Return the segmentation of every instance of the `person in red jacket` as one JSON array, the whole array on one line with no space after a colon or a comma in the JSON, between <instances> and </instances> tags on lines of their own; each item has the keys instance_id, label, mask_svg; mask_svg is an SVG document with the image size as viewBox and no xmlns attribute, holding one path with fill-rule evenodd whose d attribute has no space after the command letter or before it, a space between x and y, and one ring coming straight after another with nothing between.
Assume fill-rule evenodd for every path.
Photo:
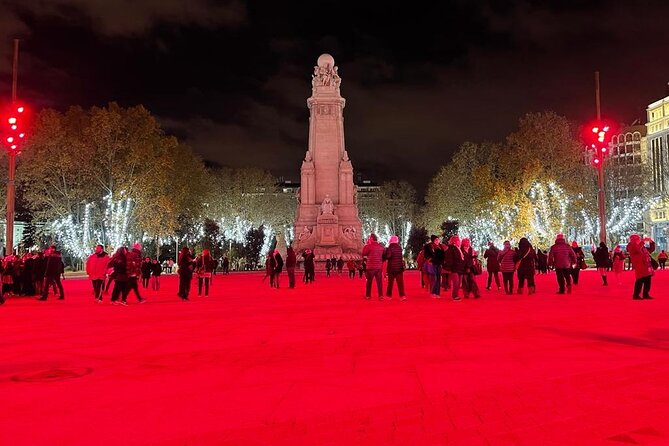
<instances>
[{"instance_id":1,"label":"person in red jacket","mask_svg":"<svg viewBox=\"0 0 669 446\"><path fill-rule=\"evenodd\" d=\"M382 286L382 271L384 247L379 243L376 235L373 232L369 237L366 244L363 248L362 252L362 256L367 258L366 269L366 299L371 299L371 293L372 281L376 279L379 300L384 301Z\"/></svg>"},{"instance_id":2,"label":"person in red jacket","mask_svg":"<svg viewBox=\"0 0 669 446\"><path fill-rule=\"evenodd\" d=\"M651 279L654 274L650 255L655 249L655 243L651 238L647 237L642 240L638 234L634 234L630 236L627 248L630 256L636 279L634 286L633 300L649 299L653 299L649 294L651 286ZM647 248L645 245L646 241L649 245ZM640 295L643 288L643 296Z\"/></svg>"},{"instance_id":3,"label":"person in red jacket","mask_svg":"<svg viewBox=\"0 0 669 446\"><path fill-rule=\"evenodd\" d=\"M86 264L86 272L93 285L94 297L98 303L102 303L102 293L107 271L107 266L109 262L109 257L102 245L97 245L93 254L88 257Z\"/></svg>"}]
</instances>

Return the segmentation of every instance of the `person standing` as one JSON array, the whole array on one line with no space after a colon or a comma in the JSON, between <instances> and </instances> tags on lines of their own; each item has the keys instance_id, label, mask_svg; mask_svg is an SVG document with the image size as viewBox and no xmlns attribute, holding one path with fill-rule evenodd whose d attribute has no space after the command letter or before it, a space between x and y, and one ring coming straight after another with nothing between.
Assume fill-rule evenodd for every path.
<instances>
[{"instance_id":1,"label":"person standing","mask_svg":"<svg viewBox=\"0 0 669 446\"><path fill-rule=\"evenodd\" d=\"M533 247L527 238L524 237L519 240L518 250L515 255L514 259L517 265L518 288L517 293L519 294L523 294L523 290L524 282L527 281L528 289L528 295L531 295L535 293L535 270L536 254Z\"/></svg>"},{"instance_id":2,"label":"person standing","mask_svg":"<svg viewBox=\"0 0 669 446\"><path fill-rule=\"evenodd\" d=\"M177 295L184 301L188 301L193 272L194 263L193 258L188 247L184 246L179 253L178 260L179 290Z\"/></svg>"},{"instance_id":3,"label":"person standing","mask_svg":"<svg viewBox=\"0 0 669 446\"><path fill-rule=\"evenodd\" d=\"M486 290L490 290L492 283L493 276L496 284L498 290L500 290L500 282L499 275L500 267L498 258L499 254L499 249L497 249L492 241L490 241L487 248L484 253L484 259L486 259L486 267L488 275L487 284Z\"/></svg>"},{"instance_id":4,"label":"person standing","mask_svg":"<svg viewBox=\"0 0 669 446\"><path fill-rule=\"evenodd\" d=\"M556 272L557 279L559 288L557 294L565 294L565 282L566 284L566 292L570 294L572 290L571 283L571 272L577 261L576 255L571 247L566 242L563 233L558 233L555 242L549 250L548 261L549 266L553 266Z\"/></svg>"},{"instance_id":5,"label":"person standing","mask_svg":"<svg viewBox=\"0 0 669 446\"><path fill-rule=\"evenodd\" d=\"M110 277L113 277L114 283L111 298L111 303L115 305L119 303L123 305L127 305L125 298L127 290L127 282L128 278L127 273L127 248L122 246L118 248L108 263L108 267L114 269ZM119 298L121 298L120 303Z\"/></svg>"},{"instance_id":6,"label":"person standing","mask_svg":"<svg viewBox=\"0 0 669 446\"><path fill-rule=\"evenodd\" d=\"M461 250L463 255L464 269L462 276L462 283L464 290L464 297L468 298L471 293L475 299L481 298L475 276L475 262L478 262L477 254L472 247L469 238L463 238L461 244Z\"/></svg>"},{"instance_id":7,"label":"person standing","mask_svg":"<svg viewBox=\"0 0 669 446\"><path fill-rule=\"evenodd\" d=\"M464 255L461 249L461 241L458 235L453 235L450 239L447 247L444 252L443 267L449 273L449 277L451 284L451 296L454 301L460 301L459 293L462 282L462 276L464 275L465 271Z\"/></svg>"},{"instance_id":8,"label":"person standing","mask_svg":"<svg viewBox=\"0 0 669 446\"><path fill-rule=\"evenodd\" d=\"M198 283L198 296L202 295L203 283L205 292L204 296L207 297L208 295L210 283L215 266L215 262L208 249L203 249L202 253L195 261L195 268L197 273Z\"/></svg>"},{"instance_id":9,"label":"person standing","mask_svg":"<svg viewBox=\"0 0 669 446\"><path fill-rule=\"evenodd\" d=\"M95 301L101 304L102 300L102 294L109 261L109 257L102 245L98 244L95 249L94 253L88 257L86 264L86 272L92 283Z\"/></svg>"},{"instance_id":10,"label":"person standing","mask_svg":"<svg viewBox=\"0 0 669 446\"><path fill-rule=\"evenodd\" d=\"M341 275L343 271L344 265L345 263L342 257L340 257L337 261L337 271L339 275Z\"/></svg>"},{"instance_id":11,"label":"person standing","mask_svg":"<svg viewBox=\"0 0 669 446\"><path fill-rule=\"evenodd\" d=\"M46 264L46 260L42 252L38 251L35 256L34 260L33 269L33 277L34 287L37 295L41 295L44 283L44 276Z\"/></svg>"},{"instance_id":12,"label":"person standing","mask_svg":"<svg viewBox=\"0 0 669 446\"><path fill-rule=\"evenodd\" d=\"M369 300L371 296L372 281L376 281L379 300L384 301L382 286L382 271L384 247L378 241L376 234L372 233L369 237L366 244L363 248L362 252L362 256L367 258L366 275L366 291L365 298Z\"/></svg>"},{"instance_id":13,"label":"person standing","mask_svg":"<svg viewBox=\"0 0 669 446\"><path fill-rule=\"evenodd\" d=\"M332 262L330 258L326 259L325 267L326 271L326 277L330 277L330 273L332 268Z\"/></svg>"},{"instance_id":14,"label":"person standing","mask_svg":"<svg viewBox=\"0 0 669 446\"><path fill-rule=\"evenodd\" d=\"M625 254L618 244L614 249L612 256L613 270L616 280L618 286L622 286L621 275L624 272Z\"/></svg>"},{"instance_id":15,"label":"person standing","mask_svg":"<svg viewBox=\"0 0 669 446\"><path fill-rule=\"evenodd\" d=\"M286 253L286 259L285 264L289 282L289 288L291 289L295 288L295 270L297 261L296 258L296 254L294 250L291 245L288 245Z\"/></svg>"},{"instance_id":16,"label":"person standing","mask_svg":"<svg viewBox=\"0 0 669 446\"><path fill-rule=\"evenodd\" d=\"M585 261L585 255L582 248L578 246L576 239L572 243L572 248L576 257L575 265L571 269L571 273L573 280L573 285L578 285L580 273L580 269L584 269L587 267Z\"/></svg>"},{"instance_id":17,"label":"person standing","mask_svg":"<svg viewBox=\"0 0 669 446\"><path fill-rule=\"evenodd\" d=\"M403 273L405 268L402 254L402 250L399 244L399 240L398 236L394 235L389 238L389 246L384 250L383 259L387 261L387 270L388 280L386 292L386 296L389 300L392 299L392 294L393 284L396 280L400 300L402 301L406 300L403 279Z\"/></svg>"},{"instance_id":18,"label":"person standing","mask_svg":"<svg viewBox=\"0 0 669 446\"><path fill-rule=\"evenodd\" d=\"M441 271L444 260L444 250L440 242L439 236L431 235L431 242L425 245L423 249L425 262L425 268L428 274L430 291L433 298L440 298L441 282Z\"/></svg>"},{"instance_id":19,"label":"person standing","mask_svg":"<svg viewBox=\"0 0 669 446\"><path fill-rule=\"evenodd\" d=\"M59 293L59 300L64 300L64 290L60 278L64 271L64 264L63 264L61 252L57 250L56 246L52 245L47 251L44 284L42 291L42 295L36 300L46 301L51 284L53 283L57 286Z\"/></svg>"},{"instance_id":20,"label":"person standing","mask_svg":"<svg viewBox=\"0 0 669 446\"><path fill-rule=\"evenodd\" d=\"M315 256L311 249L306 249L302 255L304 262L304 275L303 279L304 283L311 283L314 281L315 271Z\"/></svg>"},{"instance_id":21,"label":"person standing","mask_svg":"<svg viewBox=\"0 0 669 446\"><path fill-rule=\"evenodd\" d=\"M648 300L653 299L650 295L651 281L654 271L651 260L650 254L655 250L656 244L651 238L647 237L643 239L636 233L630 236L627 248L630 255L632 266L634 270L636 281L635 279L633 299L638 300L644 299ZM646 242L650 245L648 247L644 246ZM643 290L643 295L640 294Z\"/></svg>"},{"instance_id":22,"label":"person standing","mask_svg":"<svg viewBox=\"0 0 669 446\"><path fill-rule=\"evenodd\" d=\"M609 253L608 248L605 242L600 242L599 246L595 250L593 244L591 250L597 269L601 276L602 280L602 285L607 287L607 271L609 263Z\"/></svg>"},{"instance_id":23,"label":"person standing","mask_svg":"<svg viewBox=\"0 0 669 446\"><path fill-rule=\"evenodd\" d=\"M152 267L151 266L151 257L146 257L141 265L141 272L142 284L144 289L148 289L150 280Z\"/></svg>"},{"instance_id":24,"label":"person standing","mask_svg":"<svg viewBox=\"0 0 669 446\"><path fill-rule=\"evenodd\" d=\"M278 249L275 249L272 254L273 263L272 261L273 268L271 272L271 278L270 282L273 287L277 289L280 287L279 280L284 264L282 257L280 254Z\"/></svg>"},{"instance_id":25,"label":"person standing","mask_svg":"<svg viewBox=\"0 0 669 446\"><path fill-rule=\"evenodd\" d=\"M664 270L665 269L665 265L669 256L667 254L665 251L666 250L660 250L662 251L658 254L657 258L659 265L660 269Z\"/></svg>"},{"instance_id":26,"label":"person standing","mask_svg":"<svg viewBox=\"0 0 669 446\"><path fill-rule=\"evenodd\" d=\"M498 254L498 259L503 280L504 290L507 295L513 294L513 280L515 269L515 252L511 248L511 243L507 239L503 244L503 250Z\"/></svg>"},{"instance_id":27,"label":"person standing","mask_svg":"<svg viewBox=\"0 0 669 446\"><path fill-rule=\"evenodd\" d=\"M539 249L536 250L537 262L537 269L540 275L541 274L547 274L547 255L543 250Z\"/></svg>"},{"instance_id":28,"label":"person standing","mask_svg":"<svg viewBox=\"0 0 669 446\"><path fill-rule=\"evenodd\" d=\"M159 259L153 259L151 264L152 284L152 290L156 291L160 291L160 277L162 273L162 266L158 260Z\"/></svg>"},{"instance_id":29,"label":"person standing","mask_svg":"<svg viewBox=\"0 0 669 446\"><path fill-rule=\"evenodd\" d=\"M122 299L122 302L126 302L127 297L132 290L135 294L139 303L144 303L145 299L141 297L138 285L138 281L141 274L142 253L141 252L142 247L140 243L134 243L132 250L129 251L126 256L127 266L127 289Z\"/></svg>"},{"instance_id":30,"label":"person standing","mask_svg":"<svg viewBox=\"0 0 669 446\"><path fill-rule=\"evenodd\" d=\"M229 260L227 256L224 256L222 262L222 266L224 274L229 274L229 264L230 264Z\"/></svg>"},{"instance_id":31,"label":"person standing","mask_svg":"<svg viewBox=\"0 0 669 446\"><path fill-rule=\"evenodd\" d=\"M349 279L355 279L356 268L356 264L355 260L351 259L349 259L346 264L348 269L349 275L348 274Z\"/></svg>"}]
</instances>

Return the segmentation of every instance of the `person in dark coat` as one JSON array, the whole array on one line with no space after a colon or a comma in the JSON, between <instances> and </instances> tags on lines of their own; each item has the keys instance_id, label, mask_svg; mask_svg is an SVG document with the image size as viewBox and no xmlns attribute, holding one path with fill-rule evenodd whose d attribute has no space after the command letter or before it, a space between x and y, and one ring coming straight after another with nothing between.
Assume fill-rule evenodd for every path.
<instances>
[{"instance_id":1,"label":"person in dark coat","mask_svg":"<svg viewBox=\"0 0 669 446\"><path fill-rule=\"evenodd\" d=\"M229 274L229 260L227 256L224 256L222 262L222 266L224 274Z\"/></svg>"},{"instance_id":2,"label":"person in dark coat","mask_svg":"<svg viewBox=\"0 0 669 446\"><path fill-rule=\"evenodd\" d=\"M585 268L585 255L582 248L578 246L577 240L572 241L572 248L576 257L576 261L575 265L571 268L571 272L573 283L574 285L578 285L580 274L580 270Z\"/></svg>"},{"instance_id":3,"label":"person in dark coat","mask_svg":"<svg viewBox=\"0 0 669 446\"><path fill-rule=\"evenodd\" d=\"M33 267L33 281L35 290L37 295L41 295L43 286L45 269L46 265L46 261L43 254L40 250L36 255L34 260Z\"/></svg>"},{"instance_id":4,"label":"person in dark coat","mask_svg":"<svg viewBox=\"0 0 669 446\"><path fill-rule=\"evenodd\" d=\"M452 299L458 301L460 300L459 293L462 281L462 276L464 275L465 271L464 255L461 249L461 241L458 235L454 235L449 240L448 248L445 250L443 264L444 269L449 272L451 284L451 293Z\"/></svg>"},{"instance_id":5,"label":"person in dark coat","mask_svg":"<svg viewBox=\"0 0 669 446\"><path fill-rule=\"evenodd\" d=\"M195 269L198 280L198 296L202 296L202 289L204 284L205 295L203 296L208 297L209 288L213 273L216 266L216 262L211 255L209 249L203 249L202 254L195 259Z\"/></svg>"},{"instance_id":6,"label":"person in dark coat","mask_svg":"<svg viewBox=\"0 0 669 446\"><path fill-rule=\"evenodd\" d=\"M330 277L330 273L332 268L332 263L331 259L328 258L325 263L326 275L326 277Z\"/></svg>"},{"instance_id":7,"label":"person in dark coat","mask_svg":"<svg viewBox=\"0 0 669 446\"><path fill-rule=\"evenodd\" d=\"M441 282L441 271L444 260L445 253L438 236L434 235L431 235L431 242L425 245L423 249L425 262L424 267L428 275L431 294L433 298L440 298Z\"/></svg>"},{"instance_id":8,"label":"person in dark coat","mask_svg":"<svg viewBox=\"0 0 669 446\"><path fill-rule=\"evenodd\" d=\"M383 245L379 243L376 234L371 233L365 245L362 250L362 256L367 258L366 271L366 289L365 298L369 300L371 296L372 285L375 280L377 287L377 292L379 300L384 301L382 285L382 277L383 257L384 249Z\"/></svg>"},{"instance_id":9,"label":"person in dark coat","mask_svg":"<svg viewBox=\"0 0 669 446\"><path fill-rule=\"evenodd\" d=\"M280 275L284 266L284 262L280 254L278 249L275 249L271 255L272 259L272 269L271 273L270 282L271 286L278 289L280 287L279 282Z\"/></svg>"},{"instance_id":10,"label":"person in dark coat","mask_svg":"<svg viewBox=\"0 0 669 446\"><path fill-rule=\"evenodd\" d=\"M540 274L547 274L548 264L548 258L546 253L540 249L537 249L536 253L537 259L537 269Z\"/></svg>"},{"instance_id":11,"label":"person in dark coat","mask_svg":"<svg viewBox=\"0 0 669 446\"><path fill-rule=\"evenodd\" d=\"M128 251L126 258L127 263L128 261L127 270L127 290L121 301L125 302L130 292L134 290L136 296L139 303L144 303L145 299L141 297L138 285L138 281L142 273L141 267L142 259L142 255L141 251L142 247L140 243L134 243L132 250Z\"/></svg>"},{"instance_id":12,"label":"person in dark coat","mask_svg":"<svg viewBox=\"0 0 669 446\"><path fill-rule=\"evenodd\" d=\"M128 279L127 272L127 248L123 247L119 247L114 254L108 263L108 267L113 270L111 276L113 276L114 284L111 297L111 303L115 305L119 304L127 305L126 301L122 298L126 295L127 289L127 283Z\"/></svg>"},{"instance_id":13,"label":"person in dark coat","mask_svg":"<svg viewBox=\"0 0 669 446\"><path fill-rule=\"evenodd\" d=\"M609 266L610 260L609 251L607 246L605 242L600 242L599 247L595 250L593 245L591 252L595 261L597 269L602 277L603 286L607 286L607 271Z\"/></svg>"},{"instance_id":14,"label":"person in dark coat","mask_svg":"<svg viewBox=\"0 0 669 446\"><path fill-rule=\"evenodd\" d=\"M474 264L477 254L471 246L471 242L469 238L463 238L461 244L461 250L463 255L464 269L462 276L462 286L464 290L464 297L468 298L471 293L475 299L480 298L480 295L478 286L474 272Z\"/></svg>"},{"instance_id":15,"label":"person in dark coat","mask_svg":"<svg viewBox=\"0 0 669 446\"><path fill-rule=\"evenodd\" d=\"M184 246L179 253L178 260L179 288L178 295L182 300L186 301L188 300L193 273L194 265L194 261L192 256L188 247Z\"/></svg>"},{"instance_id":16,"label":"person in dark coat","mask_svg":"<svg viewBox=\"0 0 669 446\"><path fill-rule=\"evenodd\" d=\"M518 266L517 269L518 285L517 294L523 294L524 281L527 281L528 289L528 295L531 295L535 293L535 279L534 281L535 272L536 254L533 247L527 238L524 237L519 240L518 250L515 254L514 259Z\"/></svg>"},{"instance_id":17,"label":"person in dark coat","mask_svg":"<svg viewBox=\"0 0 669 446\"><path fill-rule=\"evenodd\" d=\"M499 274L500 268L498 258L499 253L499 249L495 247L494 243L490 241L487 248L484 253L484 258L487 262L486 267L488 274L487 285L486 290L490 290L492 282L493 276L498 290L500 290L500 283Z\"/></svg>"},{"instance_id":18,"label":"person in dark coat","mask_svg":"<svg viewBox=\"0 0 669 446\"><path fill-rule=\"evenodd\" d=\"M153 259L151 263L152 285L152 289L157 292L160 288L160 277L162 273L163 269L158 259Z\"/></svg>"},{"instance_id":19,"label":"person in dark coat","mask_svg":"<svg viewBox=\"0 0 669 446\"><path fill-rule=\"evenodd\" d=\"M149 283L152 269L151 264L151 257L146 257L142 263L140 268L141 270L141 275L143 288L146 289L149 287Z\"/></svg>"},{"instance_id":20,"label":"person in dark coat","mask_svg":"<svg viewBox=\"0 0 669 446\"><path fill-rule=\"evenodd\" d=\"M565 294L565 281L567 293L571 293L571 271L577 260L573 249L566 243L564 235L560 233L556 236L555 244L550 247L548 258L548 265L554 267L556 274L559 287L558 294Z\"/></svg>"},{"instance_id":21,"label":"person in dark coat","mask_svg":"<svg viewBox=\"0 0 669 446\"><path fill-rule=\"evenodd\" d=\"M306 249L302 255L304 262L304 275L303 279L304 283L311 283L314 281L315 271L315 256L311 249Z\"/></svg>"},{"instance_id":22,"label":"person in dark coat","mask_svg":"<svg viewBox=\"0 0 669 446\"><path fill-rule=\"evenodd\" d=\"M52 245L49 249L46 258L44 285L42 291L42 295L38 300L43 301L47 300L48 290L52 283L55 283L59 292L59 300L64 300L64 290L60 279L64 270L64 266L61 253L57 249L55 245Z\"/></svg>"},{"instance_id":23,"label":"person in dark coat","mask_svg":"<svg viewBox=\"0 0 669 446\"><path fill-rule=\"evenodd\" d=\"M289 283L289 288L295 288L295 270L297 261L296 254L294 250L290 244L287 248L285 265L288 277Z\"/></svg>"},{"instance_id":24,"label":"person in dark coat","mask_svg":"<svg viewBox=\"0 0 669 446\"><path fill-rule=\"evenodd\" d=\"M392 292L393 284L396 280L400 300L406 300L403 279L403 273L405 268L404 263L404 259L402 253L402 249L399 245L399 240L398 236L394 235L389 238L389 246L384 251L383 258L387 263L387 270L388 280L386 292L386 296L388 299L392 299Z\"/></svg>"}]
</instances>

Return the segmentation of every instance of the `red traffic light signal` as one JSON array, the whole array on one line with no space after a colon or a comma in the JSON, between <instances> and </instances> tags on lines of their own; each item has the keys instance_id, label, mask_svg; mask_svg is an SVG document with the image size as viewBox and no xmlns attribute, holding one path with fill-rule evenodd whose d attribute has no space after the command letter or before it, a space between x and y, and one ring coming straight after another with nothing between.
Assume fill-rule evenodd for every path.
<instances>
[{"instance_id":1,"label":"red traffic light signal","mask_svg":"<svg viewBox=\"0 0 669 446\"><path fill-rule=\"evenodd\" d=\"M26 107L22 105L12 105L4 115L0 129L2 133L2 140L5 146L8 150L18 152L25 139L25 135Z\"/></svg>"}]
</instances>

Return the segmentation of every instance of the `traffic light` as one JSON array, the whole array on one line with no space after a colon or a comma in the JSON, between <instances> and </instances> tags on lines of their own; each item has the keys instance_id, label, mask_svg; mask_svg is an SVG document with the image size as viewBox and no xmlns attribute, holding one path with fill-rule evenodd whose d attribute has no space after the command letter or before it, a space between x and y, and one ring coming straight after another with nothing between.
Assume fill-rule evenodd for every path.
<instances>
[{"instance_id":1,"label":"traffic light","mask_svg":"<svg viewBox=\"0 0 669 446\"><path fill-rule=\"evenodd\" d=\"M4 115L2 126L2 141L7 150L12 152L19 153L22 145L25 140L25 124L26 108L22 105L12 105Z\"/></svg>"},{"instance_id":2,"label":"traffic light","mask_svg":"<svg viewBox=\"0 0 669 446\"><path fill-rule=\"evenodd\" d=\"M592 164L596 167L601 167L608 152L609 146L612 136L612 126L605 122L601 121L597 121L586 127L585 138L589 147L593 151Z\"/></svg>"}]
</instances>

